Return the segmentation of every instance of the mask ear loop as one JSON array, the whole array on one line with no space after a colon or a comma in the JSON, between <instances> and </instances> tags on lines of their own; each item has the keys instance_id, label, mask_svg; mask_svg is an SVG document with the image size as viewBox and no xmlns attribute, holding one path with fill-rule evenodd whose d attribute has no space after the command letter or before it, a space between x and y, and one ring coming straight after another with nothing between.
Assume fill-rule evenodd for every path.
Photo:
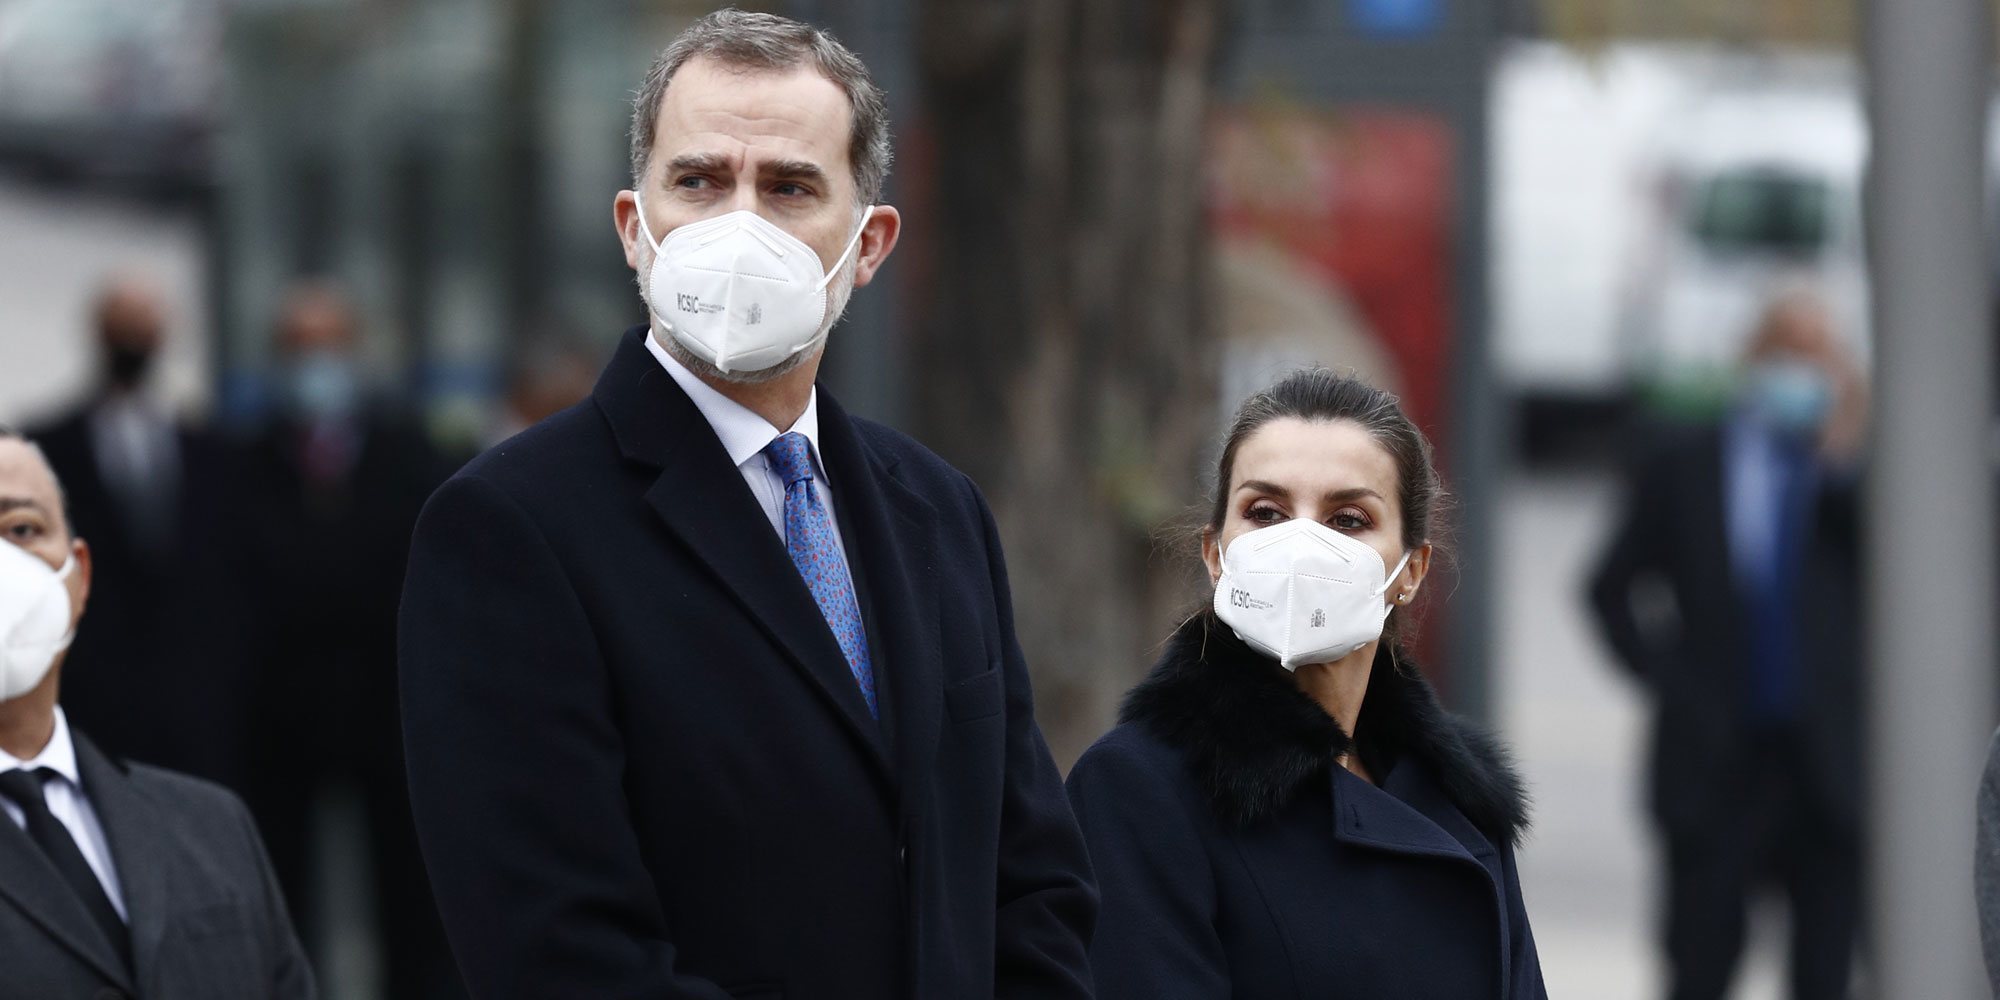
<instances>
[{"instance_id":1,"label":"mask ear loop","mask_svg":"<svg viewBox=\"0 0 2000 1000\"><path fill-rule=\"evenodd\" d=\"M639 225L641 233L650 249L657 255L660 251L663 241L656 241L653 237L646 219L643 206L643 197L637 185L633 190Z\"/></svg>"},{"instance_id":2,"label":"mask ear loop","mask_svg":"<svg viewBox=\"0 0 2000 1000\"><path fill-rule=\"evenodd\" d=\"M65 597L69 598L66 584L76 565L75 552L71 551L63 564L56 572L57 577L65 584ZM55 651L59 652L68 649L73 642L76 635L77 624L72 624L57 643ZM74 602L73 598L68 601L72 606L70 613L74 614Z\"/></svg>"},{"instance_id":3,"label":"mask ear loop","mask_svg":"<svg viewBox=\"0 0 2000 1000\"><path fill-rule=\"evenodd\" d=\"M824 290L833 278L845 264L849 255L853 252L876 206L870 205L865 208L861 219L848 243L840 255L815 286L817 290Z\"/></svg>"},{"instance_id":4,"label":"mask ear loop","mask_svg":"<svg viewBox=\"0 0 2000 1000\"><path fill-rule=\"evenodd\" d=\"M1386 592L1400 574L1407 566L1413 554L1413 550L1406 550L1403 556L1399 561L1395 568L1388 572L1383 583L1374 590L1371 596L1380 597Z\"/></svg>"},{"instance_id":5,"label":"mask ear loop","mask_svg":"<svg viewBox=\"0 0 2000 1000\"><path fill-rule=\"evenodd\" d=\"M1392 637L1384 637L1383 641L1391 661L1393 672L1399 676L1407 678L1415 676L1402 668L1398 654L1399 643ZM1407 550L1393 571L1389 573L1383 584L1375 593L1378 597L1387 591L1409 562L1414 550ZM1384 622L1395 609L1385 601L1384 610Z\"/></svg>"}]
</instances>

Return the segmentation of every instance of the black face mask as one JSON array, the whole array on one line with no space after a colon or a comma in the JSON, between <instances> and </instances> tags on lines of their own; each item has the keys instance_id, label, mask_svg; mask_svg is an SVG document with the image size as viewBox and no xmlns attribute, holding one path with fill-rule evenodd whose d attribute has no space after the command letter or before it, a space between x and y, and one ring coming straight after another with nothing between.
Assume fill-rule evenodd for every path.
<instances>
[{"instance_id":1,"label":"black face mask","mask_svg":"<svg viewBox=\"0 0 2000 1000\"><path fill-rule=\"evenodd\" d=\"M123 345L113 344L108 346L105 357L106 371L113 384L123 388L136 387L145 377L151 366L154 356L152 350L138 349Z\"/></svg>"}]
</instances>

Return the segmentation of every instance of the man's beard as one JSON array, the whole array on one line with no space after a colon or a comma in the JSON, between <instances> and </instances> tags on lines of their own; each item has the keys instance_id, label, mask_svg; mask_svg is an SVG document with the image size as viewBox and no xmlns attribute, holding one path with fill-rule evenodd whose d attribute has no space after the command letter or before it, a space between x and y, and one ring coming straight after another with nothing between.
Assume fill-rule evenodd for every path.
<instances>
[{"instance_id":1,"label":"man's beard","mask_svg":"<svg viewBox=\"0 0 2000 1000\"><path fill-rule=\"evenodd\" d=\"M752 371L725 371L695 354L662 326L648 303L649 321L658 339L670 356L704 380L743 385L763 384L782 378L822 353L831 329L843 316L853 291L858 255L850 255L827 288L827 312L810 346L768 368ZM638 280L643 300L648 296L647 281L643 274Z\"/></svg>"}]
</instances>

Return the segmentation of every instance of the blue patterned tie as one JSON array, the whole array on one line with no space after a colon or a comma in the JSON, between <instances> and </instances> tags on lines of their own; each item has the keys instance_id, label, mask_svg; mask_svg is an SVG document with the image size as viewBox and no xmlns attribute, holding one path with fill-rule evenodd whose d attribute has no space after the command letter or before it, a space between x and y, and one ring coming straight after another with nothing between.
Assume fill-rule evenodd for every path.
<instances>
[{"instance_id":1,"label":"blue patterned tie","mask_svg":"<svg viewBox=\"0 0 2000 1000\"><path fill-rule=\"evenodd\" d=\"M845 560L829 511L821 504L815 485L808 438L794 431L781 435L764 448L774 470L786 482L784 504L785 533L788 552L832 631L853 673L872 717L879 718L873 671L865 632Z\"/></svg>"}]
</instances>

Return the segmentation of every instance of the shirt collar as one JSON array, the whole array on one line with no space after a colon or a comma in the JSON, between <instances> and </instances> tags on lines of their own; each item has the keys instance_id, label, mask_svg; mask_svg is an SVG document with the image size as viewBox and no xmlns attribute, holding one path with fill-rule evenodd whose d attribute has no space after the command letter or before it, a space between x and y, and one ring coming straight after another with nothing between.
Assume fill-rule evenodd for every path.
<instances>
[{"instance_id":1,"label":"shirt collar","mask_svg":"<svg viewBox=\"0 0 2000 1000\"><path fill-rule=\"evenodd\" d=\"M54 726L52 734L45 747L33 757L24 761L0 749L0 772L18 768L32 771L45 767L51 769L77 787L81 786L74 745L64 712L58 705L54 710Z\"/></svg>"},{"instance_id":2,"label":"shirt collar","mask_svg":"<svg viewBox=\"0 0 2000 1000\"><path fill-rule=\"evenodd\" d=\"M645 344L648 350L694 403L717 435L733 464L739 467L758 455L782 433L762 417L716 390L672 356L658 340L656 331L649 331ZM788 431L802 434L807 438L820 475L825 476L818 438L817 390L814 386L803 413Z\"/></svg>"}]
</instances>

